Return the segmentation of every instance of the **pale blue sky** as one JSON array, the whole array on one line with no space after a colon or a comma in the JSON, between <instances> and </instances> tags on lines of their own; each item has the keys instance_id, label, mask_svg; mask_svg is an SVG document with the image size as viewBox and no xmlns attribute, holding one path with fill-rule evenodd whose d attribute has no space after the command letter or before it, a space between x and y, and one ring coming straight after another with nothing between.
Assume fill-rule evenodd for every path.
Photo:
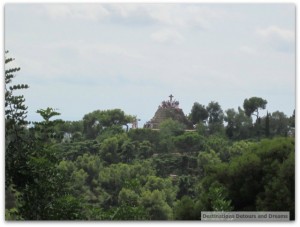
<instances>
[{"instance_id":1,"label":"pale blue sky","mask_svg":"<svg viewBox=\"0 0 300 227\"><path fill-rule=\"evenodd\" d=\"M211 101L218 101L223 109L236 108L243 105L243 99L255 96L262 97L268 101L267 109L271 112L279 110L290 116L295 108L295 5L290 4L78 4L5 4L5 47L16 60L16 64L22 68L15 81L29 84L30 88L24 93L29 110L28 120L40 120L35 110L48 107L58 108L64 120L80 120L85 114L98 109L120 108L128 114L137 115L144 122L153 117L158 105L172 93L179 102L185 114L189 113L194 101L206 105Z\"/></svg>"}]
</instances>

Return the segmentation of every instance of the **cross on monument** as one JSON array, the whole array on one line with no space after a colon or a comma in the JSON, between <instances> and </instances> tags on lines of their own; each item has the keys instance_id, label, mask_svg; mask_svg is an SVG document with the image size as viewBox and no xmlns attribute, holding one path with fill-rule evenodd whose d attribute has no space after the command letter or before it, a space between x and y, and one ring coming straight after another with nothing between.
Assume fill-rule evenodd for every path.
<instances>
[{"instance_id":1,"label":"cross on monument","mask_svg":"<svg viewBox=\"0 0 300 227\"><path fill-rule=\"evenodd\" d=\"M170 97L170 102L172 102L172 98L174 97L172 94L168 97Z\"/></svg>"}]
</instances>

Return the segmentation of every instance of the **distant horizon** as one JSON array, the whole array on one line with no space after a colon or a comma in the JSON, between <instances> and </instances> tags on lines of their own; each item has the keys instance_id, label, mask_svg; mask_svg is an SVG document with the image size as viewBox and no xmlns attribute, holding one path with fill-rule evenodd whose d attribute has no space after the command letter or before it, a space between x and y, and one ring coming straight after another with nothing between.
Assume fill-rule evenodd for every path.
<instances>
[{"instance_id":1,"label":"distant horizon","mask_svg":"<svg viewBox=\"0 0 300 227\"><path fill-rule=\"evenodd\" d=\"M234 4L168 3L154 4L150 3L120 4L96 3L96 4L5 4L5 50L9 50L9 56L15 58L14 66L22 67L13 83L25 83L29 85L29 89L22 91L28 107L28 121L42 121L36 111L49 107L56 108L61 114L58 118L68 121L82 120L84 115L95 110L120 109L126 113L140 118L139 127L152 118L161 102L171 94L180 102L179 106L187 116L195 101L205 106L212 101L218 102L224 111L230 108L236 109L243 106L244 99L256 96L268 100L266 110L261 110L261 117L268 112L282 111L289 117L295 109L295 74L296 70L295 29L295 4Z\"/></svg>"},{"instance_id":2,"label":"distant horizon","mask_svg":"<svg viewBox=\"0 0 300 227\"><path fill-rule=\"evenodd\" d=\"M161 104L162 101L167 101L167 99L163 99L153 112L151 117L149 119L141 118L138 115L137 118L139 119L138 124L138 128L143 128L143 127L146 122L151 120L154 116L158 108ZM259 109L260 117L262 117L266 116L267 112L270 113L272 113L278 111L283 112L287 117L291 117L293 115L293 111L289 116L288 114L284 112L279 110L272 111L270 112L267 107L266 109ZM73 120L63 119L61 117L61 115L55 117L52 119L59 119L66 121L70 121L70 122L74 121L78 121L83 120L84 115L92 112L98 110L104 111L107 110L111 110L109 109L96 109L94 110L84 114L82 117L83 118ZM37 113L36 114L36 118L35 120L31 120L27 119L28 121L33 122L35 121L38 122L42 120L41 116ZM179 108L182 109L185 115L186 116L188 116L190 114L192 107L192 105L188 112L186 112L181 108L179 100L175 99L177 101L179 101ZM125 114L130 115L136 116L135 114L131 114L124 111L123 109L119 108L110 108L113 109L121 109ZM61 114L63 114L59 112L59 108L55 110ZM225 111L228 109L222 109L224 113L225 115ZM243 109L243 105L239 106L239 107ZM237 108L232 108L235 109L237 112L238 108ZM253 116L251 116L251 117L254 121ZM202 105L205 105L201 103L199 103ZM204 106L206 107L208 103ZM222 107L222 105L219 103L221 105L221 109ZM129 123L130 125L132 124L130 123ZM247 97L250 98L252 97Z\"/></svg>"}]
</instances>

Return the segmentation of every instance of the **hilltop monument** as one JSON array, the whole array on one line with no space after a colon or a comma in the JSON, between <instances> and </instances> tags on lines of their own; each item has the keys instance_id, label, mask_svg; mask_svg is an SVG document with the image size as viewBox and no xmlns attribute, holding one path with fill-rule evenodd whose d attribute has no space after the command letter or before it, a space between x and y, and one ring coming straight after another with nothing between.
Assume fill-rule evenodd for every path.
<instances>
[{"instance_id":1,"label":"hilltop monument","mask_svg":"<svg viewBox=\"0 0 300 227\"><path fill-rule=\"evenodd\" d=\"M171 99L164 101L162 101L157 110L155 113L154 117L149 121L145 123L144 128L145 128L159 129L160 124L164 121L168 119L171 119L179 122L186 126L186 129L192 129L193 127L192 123L187 119L183 112L181 108L179 108L179 101L173 100L174 96L172 94L168 97Z\"/></svg>"}]
</instances>

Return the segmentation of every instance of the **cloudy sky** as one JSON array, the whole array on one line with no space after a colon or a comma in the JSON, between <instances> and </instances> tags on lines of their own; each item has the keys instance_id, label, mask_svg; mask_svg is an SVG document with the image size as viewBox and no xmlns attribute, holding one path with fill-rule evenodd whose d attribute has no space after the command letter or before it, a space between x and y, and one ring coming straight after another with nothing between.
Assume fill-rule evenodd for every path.
<instances>
[{"instance_id":1,"label":"cloudy sky","mask_svg":"<svg viewBox=\"0 0 300 227\"><path fill-rule=\"evenodd\" d=\"M120 108L128 114L136 115L144 122L152 118L161 101L168 99L169 94L173 94L185 113L189 113L194 102L206 105L211 101L218 101L224 111L229 108L236 109L243 104L244 99L254 96L262 97L268 101L267 108L269 112L279 110L290 116L295 108L295 5L291 4L144 4L5 4L5 48L16 59L15 63L22 68L14 82L26 83L31 87L24 93L29 110L28 120L40 120L35 110L50 107L57 108L62 113L61 118L65 120L80 120L85 114L98 109L102 110L116 108Z\"/></svg>"}]
</instances>

